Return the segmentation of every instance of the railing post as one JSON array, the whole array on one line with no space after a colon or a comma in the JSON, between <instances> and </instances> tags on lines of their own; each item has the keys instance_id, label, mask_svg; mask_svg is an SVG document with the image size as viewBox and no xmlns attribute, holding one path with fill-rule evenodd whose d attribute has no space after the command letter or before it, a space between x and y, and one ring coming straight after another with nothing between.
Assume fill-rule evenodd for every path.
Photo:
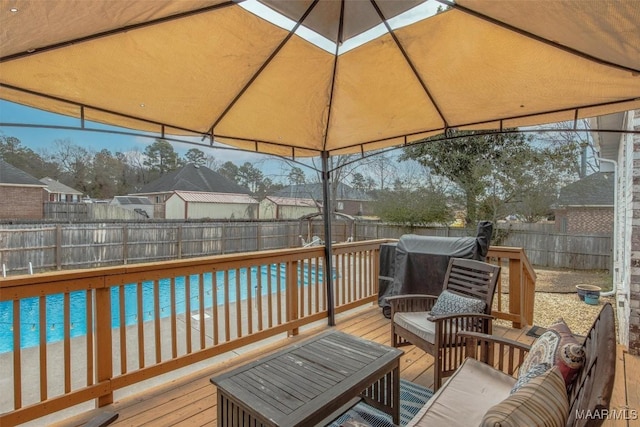
<instances>
[{"instance_id":1,"label":"railing post","mask_svg":"<svg viewBox=\"0 0 640 427\"><path fill-rule=\"evenodd\" d=\"M104 287L95 289L95 329L96 349L95 353L96 361L96 375L98 384L110 381L113 375L112 346L112 340L111 301L110 288L103 282ZM109 393L98 397L97 403L97 407L101 407L113 403L113 391L109 385Z\"/></svg>"},{"instance_id":2,"label":"railing post","mask_svg":"<svg viewBox=\"0 0 640 427\"><path fill-rule=\"evenodd\" d=\"M297 265L297 261L290 261L286 263L286 284L287 290L286 295L288 296L287 301L287 321L290 322L297 320L299 317L299 295L298 288ZM299 328L297 327L292 329L288 332L288 336L296 336L299 332Z\"/></svg>"},{"instance_id":3,"label":"railing post","mask_svg":"<svg viewBox=\"0 0 640 427\"><path fill-rule=\"evenodd\" d=\"M509 258L509 312L518 316L519 321L512 322L513 327L519 329L523 327L523 309L524 291L521 287L521 283L523 283L522 276L522 262L520 258Z\"/></svg>"}]
</instances>

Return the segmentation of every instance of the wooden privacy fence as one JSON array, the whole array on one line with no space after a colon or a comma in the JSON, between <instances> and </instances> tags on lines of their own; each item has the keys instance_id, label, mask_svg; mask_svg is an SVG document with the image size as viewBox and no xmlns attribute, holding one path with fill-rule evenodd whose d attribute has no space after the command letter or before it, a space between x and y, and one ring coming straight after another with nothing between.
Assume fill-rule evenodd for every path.
<instances>
[{"instance_id":1,"label":"wooden privacy fence","mask_svg":"<svg viewBox=\"0 0 640 427\"><path fill-rule=\"evenodd\" d=\"M224 254L297 247L301 247L301 236L308 240L307 233L324 235L314 228L322 229L322 224L310 227L298 221L286 221L266 222L237 222L157 223L96 223L41 225L0 226L0 266L9 274L21 274L29 272L30 267L37 272L77 268L88 268ZM347 224L338 221L333 228L334 241L346 241Z\"/></svg>"},{"instance_id":2,"label":"wooden privacy fence","mask_svg":"<svg viewBox=\"0 0 640 427\"><path fill-rule=\"evenodd\" d=\"M297 247L314 236L324 239L323 221L248 221L244 222L134 222L13 225L0 225L0 266L9 274L21 274L29 272L29 266L36 272L77 268L89 268L204 256ZM543 231L509 230L500 244L507 246L524 248L532 265L559 268L611 270L612 237L608 235L580 235L558 234ZM333 222L332 241L336 242L369 240L382 238L396 239L406 234L452 237L467 237L476 231L462 228L430 227L405 227L375 222L352 222L339 220Z\"/></svg>"},{"instance_id":3,"label":"wooden privacy fence","mask_svg":"<svg viewBox=\"0 0 640 427\"><path fill-rule=\"evenodd\" d=\"M612 234L576 235L553 232L551 224L497 224L503 236L499 244L504 246L524 248L532 265L556 268L564 268L582 270L612 270ZM368 223L358 223L355 227L355 235L357 240L382 238L390 238L397 239L406 234L448 237L467 237L475 235L475 229L439 227L410 227L374 222Z\"/></svg>"}]
</instances>

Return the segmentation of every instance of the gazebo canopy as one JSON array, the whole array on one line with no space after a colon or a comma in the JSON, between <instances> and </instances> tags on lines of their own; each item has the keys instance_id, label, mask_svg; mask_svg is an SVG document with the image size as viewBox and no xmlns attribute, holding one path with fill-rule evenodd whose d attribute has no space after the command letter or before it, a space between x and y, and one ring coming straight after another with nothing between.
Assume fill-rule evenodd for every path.
<instances>
[{"instance_id":1,"label":"gazebo canopy","mask_svg":"<svg viewBox=\"0 0 640 427\"><path fill-rule=\"evenodd\" d=\"M419 0L262 0L263 4L291 19L291 31L269 21L234 2L219 0L54 0L0 0L0 98L57 113L162 135L201 135L242 149L294 157L351 153L410 143L449 129L497 129L562 121L640 108L640 2L636 0L579 1L458 0L452 9L396 29L393 18L426 2ZM358 45L351 38L377 29L380 34ZM328 50L313 43L314 38L333 44ZM302 34L300 26L314 31L312 38Z\"/></svg>"}]
</instances>

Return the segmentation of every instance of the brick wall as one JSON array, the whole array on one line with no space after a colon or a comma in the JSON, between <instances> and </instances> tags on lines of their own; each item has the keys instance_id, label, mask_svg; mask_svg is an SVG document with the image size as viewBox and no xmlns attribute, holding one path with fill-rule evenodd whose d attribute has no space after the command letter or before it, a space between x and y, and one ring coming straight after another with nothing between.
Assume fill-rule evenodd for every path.
<instances>
[{"instance_id":1,"label":"brick wall","mask_svg":"<svg viewBox=\"0 0 640 427\"><path fill-rule=\"evenodd\" d=\"M633 140L633 191L632 204L633 208L631 242L630 288L629 301L630 310L629 325L629 353L636 355L640 355L640 135L634 135ZM633 126L635 131L640 131L640 110L636 110Z\"/></svg>"},{"instance_id":2,"label":"brick wall","mask_svg":"<svg viewBox=\"0 0 640 427\"><path fill-rule=\"evenodd\" d=\"M566 213L567 219L567 228L566 233L572 234L581 233L613 233L614 211L613 207L607 208L575 208L567 209Z\"/></svg>"},{"instance_id":3,"label":"brick wall","mask_svg":"<svg viewBox=\"0 0 640 427\"><path fill-rule=\"evenodd\" d=\"M24 187L0 186L0 218L5 219L43 219L43 189L40 187Z\"/></svg>"}]
</instances>

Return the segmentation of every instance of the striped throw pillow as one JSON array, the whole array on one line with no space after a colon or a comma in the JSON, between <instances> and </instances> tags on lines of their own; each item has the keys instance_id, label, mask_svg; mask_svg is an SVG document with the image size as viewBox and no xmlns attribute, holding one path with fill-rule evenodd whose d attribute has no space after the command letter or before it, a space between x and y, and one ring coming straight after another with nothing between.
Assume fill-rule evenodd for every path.
<instances>
[{"instance_id":1,"label":"striped throw pillow","mask_svg":"<svg viewBox=\"0 0 640 427\"><path fill-rule=\"evenodd\" d=\"M532 379L515 392L501 402L495 405L489 409L482 420L481 427L564 427L567 421L569 410L569 405L564 380L558 367L554 367L543 374Z\"/></svg>"}]
</instances>

